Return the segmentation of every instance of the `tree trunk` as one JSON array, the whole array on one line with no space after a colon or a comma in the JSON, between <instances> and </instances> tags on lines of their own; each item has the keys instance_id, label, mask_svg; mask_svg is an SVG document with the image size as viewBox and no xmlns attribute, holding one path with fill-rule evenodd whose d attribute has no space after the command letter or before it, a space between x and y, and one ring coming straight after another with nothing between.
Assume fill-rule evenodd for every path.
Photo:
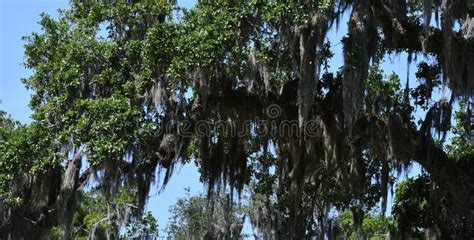
<instances>
[{"instance_id":1,"label":"tree trunk","mask_svg":"<svg viewBox=\"0 0 474 240\"><path fill-rule=\"evenodd\" d=\"M77 190L79 186L79 173L81 166L82 154L78 154L74 159L69 161L67 164L62 186L58 198L58 224L61 238L66 240L71 238L71 227L75 209L76 205L76 200Z\"/></svg>"}]
</instances>

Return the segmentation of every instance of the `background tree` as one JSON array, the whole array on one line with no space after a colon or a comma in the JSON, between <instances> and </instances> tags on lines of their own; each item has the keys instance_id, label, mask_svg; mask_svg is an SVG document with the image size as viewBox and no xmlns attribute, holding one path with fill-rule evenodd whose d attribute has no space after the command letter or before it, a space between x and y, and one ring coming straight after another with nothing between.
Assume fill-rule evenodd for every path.
<instances>
[{"instance_id":1,"label":"background tree","mask_svg":"<svg viewBox=\"0 0 474 240\"><path fill-rule=\"evenodd\" d=\"M91 190L87 192L80 192L78 198L81 203L75 211L73 218L72 233L72 239L78 240L83 239L105 239L109 238L118 239L141 239L145 240L157 238L159 232L157 220L153 216L150 211L142 214L137 214L138 208L135 206L136 202L136 198L125 191L121 191L114 202L108 202L100 192ZM59 228L53 228L52 232L55 239L61 239ZM109 211L118 215L110 217Z\"/></svg>"},{"instance_id":2,"label":"background tree","mask_svg":"<svg viewBox=\"0 0 474 240\"><path fill-rule=\"evenodd\" d=\"M228 205L229 198L224 196L213 196L211 200L206 195L190 196L189 191L185 197L178 199L175 205L170 207L171 219L166 229L167 235L173 239L240 239L242 235L242 230L244 222L244 217L242 209L238 206Z\"/></svg>"},{"instance_id":3,"label":"background tree","mask_svg":"<svg viewBox=\"0 0 474 240\"><path fill-rule=\"evenodd\" d=\"M400 183L396 188L392 212L397 222L400 233L408 238L420 238L432 236L438 236L442 238L469 238L472 234L472 224L461 214L454 210L452 200L437 184L432 181L427 173L425 173L415 178L410 178ZM454 114L455 118L455 122L450 143L445 146L447 150L448 155L460 165L465 167L467 172L472 170L473 149L474 145L470 143L468 133L471 126L466 126L466 114L468 114L467 107L465 102L460 102L458 110Z\"/></svg>"},{"instance_id":4,"label":"background tree","mask_svg":"<svg viewBox=\"0 0 474 240\"><path fill-rule=\"evenodd\" d=\"M386 217L378 214L374 216L370 214L365 214L363 221L363 238L366 239L376 240L377 239L397 239L398 235L396 231L396 223L392 217ZM340 213L335 221L334 232L335 239L356 239L356 233L354 230L353 217L351 211L347 211Z\"/></svg>"},{"instance_id":5,"label":"background tree","mask_svg":"<svg viewBox=\"0 0 474 240\"><path fill-rule=\"evenodd\" d=\"M473 227L460 215L452 209L450 200L426 175L422 175L416 178L411 178L399 184L396 191L395 196L393 210L394 217L397 221L399 230L401 235L407 238L430 238L438 236L442 238L450 239L457 238L468 238L472 235L469 229Z\"/></svg>"}]
</instances>

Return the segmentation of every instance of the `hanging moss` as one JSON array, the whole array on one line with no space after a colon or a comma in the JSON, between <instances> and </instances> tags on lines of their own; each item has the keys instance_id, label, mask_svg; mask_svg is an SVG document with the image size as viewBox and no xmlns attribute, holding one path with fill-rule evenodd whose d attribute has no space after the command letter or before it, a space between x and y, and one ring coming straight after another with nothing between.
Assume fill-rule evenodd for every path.
<instances>
[{"instance_id":1,"label":"hanging moss","mask_svg":"<svg viewBox=\"0 0 474 240\"><path fill-rule=\"evenodd\" d=\"M56 225L67 237L78 189L94 179L107 200L114 200L124 186L136 188L138 212L131 212L129 208L110 210L106 216L92 225L91 239L101 224L116 222L112 230L116 236L131 214L139 214L145 206L150 189L156 179L167 185L177 164L195 160L210 194L230 188L230 202L257 179L275 199L266 198L254 203L260 207L252 215L252 223L264 231L266 237L301 239L310 234L323 238L330 222L328 214L331 208L339 210L352 209L356 231L360 233L364 214L380 203L385 212L388 192L396 173L402 172L412 160L419 162L459 203L472 193L460 187L472 177L465 173L460 181L448 178L462 171L435 143L432 129L444 134L450 129L451 107L460 96L470 97L474 88L471 1L427 1L419 2L421 13L412 10L405 1L297 1L290 4L283 1L262 2L202 1L188 11L181 11L173 3L141 1L85 3L77 0L57 21L46 16L41 22L44 32L30 36L26 48L27 66L35 71L26 82L34 93L32 100L35 122L44 124L49 131L43 131L49 141L25 154L18 146L27 146L29 142L12 140L7 156L6 162L17 163L15 154L29 155L36 161L43 155L50 158L83 148L88 170L80 173L81 161L65 156L39 174L34 172L26 177L19 171L14 172L19 184L6 195L21 192L25 202L21 207L33 222L43 214L46 225L36 228L40 236ZM395 74L386 79L377 69L378 62L384 54L403 51L413 54L430 53L438 59L436 66L425 66L428 72L419 76L422 89L407 86L404 93ZM339 21L349 8L348 35L343 38L344 64L340 72L321 74L321 65L327 63L331 54L323 54L325 38L334 21ZM246 135L231 135L211 128L202 135L199 124L204 121L212 127L222 122L232 124L238 129L251 128ZM436 88L440 68L454 97L437 102L432 99L432 93ZM277 126L292 121L298 122L298 131L286 135L275 131ZM424 107L429 111L418 129L413 118L413 107ZM442 8L441 29L430 26L432 11ZM109 36L105 40L96 38L100 24L108 25ZM21 236L17 228L8 222L5 228L10 236ZM42 210L33 204L37 197L44 200L46 194L49 203ZM277 117L269 114L268 106L279 105ZM269 164L269 160L268 145L277 152ZM453 30L453 23L462 21L461 32ZM1 224L18 217L6 214ZM262 135L256 133L262 128L273 130ZM37 165L18 165L27 171ZM313 128L309 133L305 128L310 120ZM184 124L188 126L186 134L181 131ZM54 183L48 190L44 184ZM59 224L58 216L66 220Z\"/></svg>"}]
</instances>

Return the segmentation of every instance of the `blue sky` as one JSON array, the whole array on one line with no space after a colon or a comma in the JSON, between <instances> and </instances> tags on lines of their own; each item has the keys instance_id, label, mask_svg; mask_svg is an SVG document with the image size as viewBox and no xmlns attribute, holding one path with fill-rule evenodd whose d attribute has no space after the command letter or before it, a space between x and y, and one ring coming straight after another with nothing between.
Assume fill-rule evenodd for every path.
<instances>
[{"instance_id":1,"label":"blue sky","mask_svg":"<svg viewBox=\"0 0 474 240\"><path fill-rule=\"evenodd\" d=\"M0 5L0 101L0 109L4 110L10 114L13 118L24 123L30 122L29 118L31 111L28 106L30 94L25 88L21 82L21 78L27 77L32 73L21 65L24 56L22 36L28 35L35 31L40 31L38 23L40 12L45 12L53 16L57 16L57 9L62 8L68 8L68 1L62 0L1 0ZM168 209L170 205L174 203L178 197L183 197L185 193L184 188L190 187L192 195L203 191L203 187L199 180L199 175L196 168L193 164L189 164L178 169L165 190L158 194L156 187L152 190L147 208L151 211L158 220L160 227L165 227L169 217ZM339 42L341 38L347 32L346 23L343 20L338 31L333 30L328 34L328 38L333 42L333 50L336 56L330 61L332 71L334 71L342 65L342 46ZM386 62L381 65L387 75L393 71L399 74L402 80L405 80L407 71L406 54L401 54L398 56L393 56L391 62L389 57ZM194 5L195 0L189 0L185 1L178 1L179 5L187 7ZM413 63L410 73L411 85L414 83L415 77L414 76L415 68ZM419 172L419 168L413 172L409 175Z\"/></svg>"}]
</instances>

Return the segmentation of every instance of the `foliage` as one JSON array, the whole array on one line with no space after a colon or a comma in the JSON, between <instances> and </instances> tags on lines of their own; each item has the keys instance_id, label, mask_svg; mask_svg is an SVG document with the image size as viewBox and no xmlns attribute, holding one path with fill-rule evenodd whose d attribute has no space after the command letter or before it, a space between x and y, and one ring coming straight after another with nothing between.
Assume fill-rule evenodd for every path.
<instances>
[{"instance_id":1,"label":"foliage","mask_svg":"<svg viewBox=\"0 0 474 240\"><path fill-rule=\"evenodd\" d=\"M368 108L372 108L371 111L380 112L382 114L386 114L396 112L402 112L406 109L403 109L404 105L403 100L403 91L401 90L400 79L398 75L394 73L392 73L388 76L385 77L383 71L378 64L374 64L369 71L369 74L367 80L367 96L366 103ZM410 114L410 112L404 114Z\"/></svg>"},{"instance_id":2,"label":"foliage","mask_svg":"<svg viewBox=\"0 0 474 240\"><path fill-rule=\"evenodd\" d=\"M122 208L127 205L132 207L132 209L125 209L122 213L124 218L131 218L125 220L125 224L124 231L120 233L120 239L145 239L152 236L157 237L159 232L157 221L150 212L143 213L143 216L136 216L131 212L139 210L132 206L136 203L136 197L124 191L120 193L115 202L108 202L100 192L84 192L81 196L81 204L75 212L73 225L74 233L72 238L77 240L84 239L88 239L90 233L96 223L107 218L111 211L111 208ZM96 228L95 238L102 239L115 235L114 227L115 229L120 222L120 218L112 221L105 221Z\"/></svg>"},{"instance_id":3,"label":"foliage","mask_svg":"<svg viewBox=\"0 0 474 240\"><path fill-rule=\"evenodd\" d=\"M239 239L242 233L243 219L242 210L237 206L228 206L229 197L216 195L209 199L205 195L189 196L189 189L186 196L177 200L177 201L170 209L171 216L170 221L166 229L168 236L174 239ZM210 201L215 201L213 205Z\"/></svg>"},{"instance_id":4,"label":"foliage","mask_svg":"<svg viewBox=\"0 0 474 240\"><path fill-rule=\"evenodd\" d=\"M409 232L411 236L415 237L422 238L424 234L422 229L427 229L431 224L433 216L429 215L428 207L428 200L430 193L431 187L429 183L427 183L425 178L419 178L415 179L409 179L399 184L395 194L393 210L395 218L399 221L399 228L402 234Z\"/></svg>"},{"instance_id":5,"label":"foliage","mask_svg":"<svg viewBox=\"0 0 474 240\"><path fill-rule=\"evenodd\" d=\"M61 11L57 20L43 13L40 21L41 31L25 37L25 65L33 74L23 82L32 92L30 105L34 112L32 123L24 126L13 122L0 111L0 210L10 213L0 217L1 238L9 239L38 237L49 238L52 230L59 238L70 239L75 233L71 228L76 227L81 236L117 237L127 224L133 224L130 231L155 232L155 221L148 215L142 217L149 191L159 172L166 186L176 165L193 161L198 166L202 181L208 186L208 196L182 198L171 212L175 215L168 230L177 237L204 236L219 238L238 236L241 229L240 212L233 210L234 197L249 189L252 209L248 211L252 223L268 238L288 239L325 238L331 230L330 213L335 209L341 212L350 209L356 238L389 229L390 221L366 215L379 205L385 213L388 192L398 176L414 161L419 162L444 194L437 195L455 205L456 216L427 211L432 207L424 182L400 187L397 225L407 233L417 224L426 228L432 222L456 222L461 215L474 223L474 214L462 209L472 209L472 143L465 141L468 131L460 126L469 111L461 102L471 100L474 89L474 67L472 32L474 21L467 1L338 1L269 1L253 0L240 2L223 0L199 1L192 9L181 9L174 0L93 1L71 0L70 9ZM396 72L385 76L380 63L388 54L408 52L408 63L418 54L431 55L427 62L418 63L417 85L402 87ZM342 38L344 64L337 72L328 72L334 39L326 40L326 34L347 19L348 34ZM222 122L240 128L250 127L246 134L231 135L214 129L201 134L200 122L214 126ZM452 107L461 103L451 145L444 142L451 129ZM289 123L297 123L288 135L277 127ZM82 190L93 178L96 184L94 191L85 194ZM441 22L441 27L431 26L432 10ZM229 189L229 197L214 196L221 188ZM269 106L278 106L277 116L269 114ZM439 90L451 95L436 99ZM456 22L463 22L459 30L453 28ZM446 217L447 221L435 219L434 215ZM443 136L435 139L433 131ZM427 114L422 118L418 108ZM88 207L97 203L98 209ZM408 214L419 213L416 218Z\"/></svg>"},{"instance_id":6,"label":"foliage","mask_svg":"<svg viewBox=\"0 0 474 240\"><path fill-rule=\"evenodd\" d=\"M474 145L472 144L471 127L471 116L474 116L472 113L472 109L470 109L466 102L460 102L458 110L454 113L455 119L455 125L453 128L453 135L450 140L451 143L446 146L448 154L454 159L465 164L467 164L466 167L473 163L471 163L474 156Z\"/></svg>"},{"instance_id":7,"label":"foliage","mask_svg":"<svg viewBox=\"0 0 474 240\"><path fill-rule=\"evenodd\" d=\"M469 238L472 233L470 229L471 225L461 216L453 210L450 200L442 190L432 182L425 173L415 178L410 178L400 183L397 187L395 194L394 203L392 211L394 217L397 223L401 236L412 238L424 238L429 231L434 235L446 238Z\"/></svg>"},{"instance_id":8,"label":"foliage","mask_svg":"<svg viewBox=\"0 0 474 240\"><path fill-rule=\"evenodd\" d=\"M7 119L5 120L2 119L2 124L7 124L2 127L2 140L0 143L0 148L2 151L0 158L0 196L3 198L17 198L19 193L11 192L11 186L15 185L14 181L21 181L22 177L37 174L42 174L64 159L64 155L59 151L60 148L54 145L53 138L48 136L48 132L44 125L40 123L34 123L28 126L24 126Z\"/></svg>"},{"instance_id":9,"label":"foliage","mask_svg":"<svg viewBox=\"0 0 474 240\"><path fill-rule=\"evenodd\" d=\"M392 237L396 237L396 223L392 217L386 217L382 215L377 215L365 214L363 221L363 231L362 235L367 239L375 240L379 240L386 239L388 233ZM339 214L335 220L335 230L342 235L337 235L342 239L356 239L356 234L354 230L353 217L351 211L345 211Z\"/></svg>"},{"instance_id":10,"label":"foliage","mask_svg":"<svg viewBox=\"0 0 474 240\"><path fill-rule=\"evenodd\" d=\"M149 237L158 237L159 230L157 221L149 211L147 213L143 215L140 219L135 220L135 222L130 223L127 227L126 234L126 238L124 239L137 239Z\"/></svg>"}]
</instances>

